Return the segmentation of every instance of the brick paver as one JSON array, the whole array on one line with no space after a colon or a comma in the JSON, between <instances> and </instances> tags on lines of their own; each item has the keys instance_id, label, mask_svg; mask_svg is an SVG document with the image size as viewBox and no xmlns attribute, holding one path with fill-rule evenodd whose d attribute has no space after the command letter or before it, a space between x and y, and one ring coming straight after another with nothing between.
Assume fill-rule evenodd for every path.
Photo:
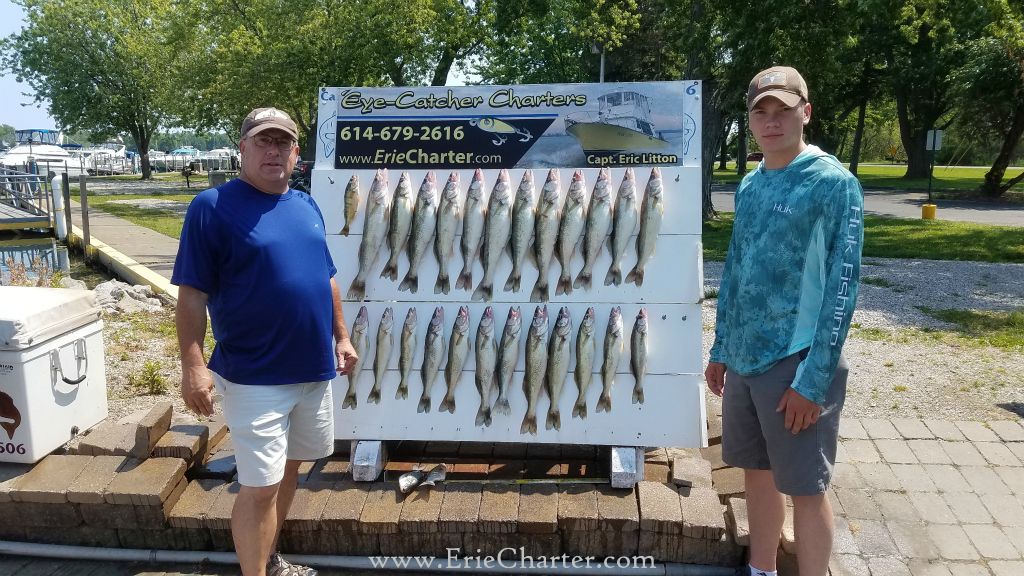
<instances>
[{"instance_id":1,"label":"brick paver","mask_svg":"<svg viewBox=\"0 0 1024 576\"><path fill-rule=\"evenodd\" d=\"M924 423L938 438L949 441L959 441L967 439L957 426L953 422L944 420L937 420L925 419Z\"/></svg>"},{"instance_id":2,"label":"brick paver","mask_svg":"<svg viewBox=\"0 0 1024 576\"><path fill-rule=\"evenodd\" d=\"M884 461L891 463L901 463L906 464L919 462L908 444L905 440L892 440L878 439L875 443Z\"/></svg>"},{"instance_id":3,"label":"brick paver","mask_svg":"<svg viewBox=\"0 0 1024 576\"><path fill-rule=\"evenodd\" d=\"M1024 561L1002 561L997 560L989 562L989 567L994 576L1018 576L1024 573Z\"/></svg>"},{"instance_id":4,"label":"brick paver","mask_svg":"<svg viewBox=\"0 0 1024 576\"><path fill-rule=\"evenodd\" d=\"M842 442L844 448L848 457L848 461L856 463L863 462L869 463L874 462L880 462L881 458L872 441L868 440L847 440Z\"/></svg>"},{"instance_id":5,"label":"brick paver","mask_svg":"<svg viewBox=\"0 0 1024 576\"><path fill-rule=\"evenodd\" d=\"M970 492L948 492L942 496L960 523L965 524L991 523L993 519L977 495Z\"/></svg>"},{"instance_id":6,"label":"brick paver","mask_svg":"<svg viewBox=\"0 0 1024 576\"><path fill-rule=\"evenodd\" d=\"M939 491L946 492L965 492L973 490L970 485L963 476L958 469L950 465L924 465L924 469Z\"/></svg>"},{"instance_id":7,"label":"brick paver","mask_svg":"<svg viewBox=\"0 0 1024 576\"><path fill-rule=\"evenodd\" d=\"M987 465L987 461L975 447L972 442L961 441L956 442L945 442L941 445L952 461L959 465L978 465L982 466Z\"/></svg>"},{"instance_id":8,"label":"brick paver","mask_svg":"<svg viewBox=\"0 0 1024 576\"><path fill-rule=\"evenodd\" d=\"M937 491L937 488L925 470L923 466L915 464L895 464L890 467L901 485L902 489L911 492L932 492Z\"/></svg>"},{"instance_id":9,"label":"brick paver","mask_svg":"<svg viewBox=\"0 0 1024 576\"><path fill-rule=\"evenodd\" d=\"M909 569L902 559L890 557L884 557L880 558L870 558L867 563L872 574L883 574L887 576L911 576Z\"/></svg>"},{"instance_id":10,"label":"brick paver","mask_svg":"<svg viewBox=\"0 0 1024 576\"><path fill-rule=\"evenodd\" d=\"M940 524L954 524L957 522L956 517L943 498L940 494L929 492L914 492L908 493L908 497L917 509L921 516L926 522Z\"/></svg>"},{"instance_id":11,"label":"brick paver","mask_svg":"<svg viewBox=\"0 0 1024 576\"><path fill-rule=\"evenodd\" d=\"M953 461L942 447L943 441L931 439L908 440L908 445L917 458L919 462L933 464L952 464Z\"/></svg>"},{"instance_id":12,"label":"brick paver","mask_svg":"<svg viewBox=\"0 0 1024 576\"><path fill-rule=\"evenodd\" d=\"M1018 498L1010 495L993 495L990 494L981 496L981 500L992 515L996 522L1003 526L1024 526L1024 506Z\"/></svg>"},{"instance_id":13,"label":"brick paver","mask_svg":"<svg viewBox=\"0 0 1024 576\"><path fill-rule=\"evenodd\" d=\"M843 416L840 420L840 427L839 432L840 438L847 439L868 439L869 437L859 418L847 417Z\"/></svg>"},{"instance_id":14,"label":"brick paver","mask_svg":"<svg viewBox=\"0 0 1024 576\"><path fill-rule=\"evenodd\" d=\"M962 527L958 525L930 524L927 527L928 533L940 556L950 560L977 560L981 557L968 538Z\"/></svg>"},{"instance_id":15,"label":"brick paver","mask_svg":"<svg viewBox=\"0 0 1024 576\"><path fill-rule=\"evenodd\" d=\"M854 489L845 489L837 488L835 491L837 497L841 503L848 517L858 519L881 520L882 516L881 512L870 496L868 490Z\"/></svg>"},{"instance_id":16,"label":"brick paver","mask_svg":"<svg viewBox=\"0 0 1024 576\"><path fill-rule=\"evenodd\" d=\"M974 491L980 494L1011 494L1010 490L993 469L988 467L960 466L960 472L971 486Z\"/></svg>"},{"instance_id":17,"label":"brick paver","mask_svg":"<svg viewBox=\"0 0 1024 576\"><path fill-rule=\"evenodd\" d=\"M872 520L850 520L850 527L854 540L862 554L870 556L876 556L899 555L899 550L891 537L888 530L883 522Z\"/></svg>"},{"instance_id":18,"label":"brick paver","mask_svg":"<svg viewBox=\"0 0 1024 576\"><path fill-rule=\"evenodd\" d=\"M900 439L902 437L895 427L889 420L877 419L861 419L861 423L871 439Z\"/></svg>"},{"instance_id":19,"label":"brick paver","mask_svg":"<svg viewBox=\"0 0 1024 576\"><path fill-rule=\"evenodd\" d=\"M1022 463L1005 444L998 442L978 442L974 444L978 450L989 463L994 466L1020 467Z\"/></svg>"},{"instance_id":20,"label":"brick paver","mask_svg":"<svg viewBox=\"0 0 1024 576\"><path fill-rule=\"evenodd\" d=\"M988 422L989 428L999 436L1001 440L1008 442L1024 442L1024 426L1019 421L1009 420L999 420Z\"/></svg>"},{"instance_id":21,"label":"brick paver","mask_svg":"<svg viewBox=\"0 0 1024 576\"><path fill-rule=\"evenodd\" d=\"M908 523L894 522L887 522L887 527L897 547L902 555L911 558L934 559L939 557L935 547L928 535L925 525L917 522Z\"/></svg>"},{"instance_id":22,"label":"brick paver","mask_svg":"<svg viewBox=\"0 0 1024 576\"><path fill-rule=\"evenodd\" d=\"M899 481L888 464L882 463L858 463L856 468L863 480L866 487L878 490L900 490L901 488Z\"/></svg>"},{"instance_id":23,"label":"brick paver","mask_svg":"<svg viewBox=\"0 0 1024 576\"><path fill-rule=\"evenodd\" d=\"M954 423L966 437L969 440L977 442L995 442L1000 440L997 435L983 423L974 421L954 421Z\"/></svg>"},{"instance_id":24,"label":"brick paver","mask_svg":"<svg viewBox=\"0 0 1024 576\"><path fill-rule=\"evenodd\" d=\"M966 525L962 527L978 551L986 558L1012 560L1021 558L1021 554L1000 529L995 525Z\"/></svg>"},{"instance_id":25,"label":"brick paver","mask_svg":"<svg viewBox=\"0 0 1024 576\"><path fill-rule=\"evenodd\" d=\"M830 560L829 568L831 576L862 576L870 573L866 562L861 556L853 554L834 554Z\"/></svg>"},{"instance_id":26,"label":"brick paver","mask_svg":"<svg viewBox=\"0 0 1024 576\"><path fill-rule=\"evenodd\" d=\"M940 561L933 561L921 559L911 559L908 565L911 572L912 576L951 576L951 572L944 562Z\"/></svg>"},{"instance_id":27,"label":"brick paver","mask_svg":"<svg viewBox=\"0 0 1024 576\"><path fill-rule=\"evenodd\" d=\"M882 514L886 521L909 523L920 522L921 518L916 509L905 494L898 492L890 492L880 491L873 494L873 499L878 506Z\"/></svg>"},{"instance_id":28,"label":"brick paver","mask_svg":"<svg viewBox=\"0 0 1024 576\"><path fill-rule=\"evenodd\" d=\"M914 418L896 418L891 421L895 428L899 431L903 438L910 440L913 439L931 439L935 438L935 434L926 426L922 420Z\"/></svg>"}]
</instances>

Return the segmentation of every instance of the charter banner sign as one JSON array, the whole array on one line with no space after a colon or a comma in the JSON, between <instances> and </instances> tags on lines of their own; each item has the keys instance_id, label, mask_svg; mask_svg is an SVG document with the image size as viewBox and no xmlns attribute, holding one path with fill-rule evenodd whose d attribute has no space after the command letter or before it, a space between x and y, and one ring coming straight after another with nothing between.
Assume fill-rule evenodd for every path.
<instances>
[{"instance_id":1,"label":"charter banner sign","mask_svg":"<svg viewBox=\"0 0 1024 576\"><path fill-rule=\"evenodd\" d=\"M699 165L701 94L699 81L668 82L491 86L370 88L324 88L320 90L317 135L317 167L341 169L400 168L519 168Z\"/></svg>"}]
</instances>

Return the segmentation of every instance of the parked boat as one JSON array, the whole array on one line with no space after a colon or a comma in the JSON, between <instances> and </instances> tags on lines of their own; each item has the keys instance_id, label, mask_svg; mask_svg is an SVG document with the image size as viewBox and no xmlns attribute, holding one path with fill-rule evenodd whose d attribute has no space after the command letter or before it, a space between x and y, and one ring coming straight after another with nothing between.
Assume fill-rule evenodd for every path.
<instances>
[{"instance_id":1,"label":"parked boat","mask_svg":"<svg viewBox=\"0 0 1024 576\"><path fill-rule=\"evenodd\" d=\"M624 151L636 152L664 150L670 144L657 133L651 119L650 100L647 96L634 91L616 91L598 97L598 111L571 114L565 119L566 131L577 139L586 153L612 154Z\"/></svg>"},{"instance_id":2,"label":"parked boat","mask_svg":"<svg viewBox=\"0 0 1024 576\"><path fill-rule=\"evenodd\" d=\"M72 155L66 147L63 134L59 130L41 129L16 130L16 145L0 157L0 165L10 168L29 172L33 165L38 172L43 174L52 172L56 173L67 172L74 175L83 173L84 169L79 159Z\"/></svg>"}]
</instances>

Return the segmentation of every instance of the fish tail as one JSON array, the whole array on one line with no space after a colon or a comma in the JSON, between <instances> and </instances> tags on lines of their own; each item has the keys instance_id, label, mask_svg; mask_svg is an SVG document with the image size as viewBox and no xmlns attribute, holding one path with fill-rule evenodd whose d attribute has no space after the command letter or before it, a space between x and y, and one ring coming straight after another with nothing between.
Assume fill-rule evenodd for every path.
<instances>
[{"instance_id":1,"label":"fish tail","mask_svg":"<svg viewBox=\"0 0 1024 576\"><path fill-rule=\"evenodd\" d=\"M572 416L574 418L578 417L584 420L587 416L587 408L585 396L581 394L574 405Z\"/></svg>"},{"instance_id":2,"label":"fish tail","mask_svg":"<svg viewBox=\"0 0 1024 576\"><path fill-rule=\"evenodd\" d=\"M630 272L627 276L625 280L626 283L632 282L636 284L638 287L642 286L644 278L644 269L636 265Z\"/></svg>"},{"instance_id":3,"label":"fish tail","mask_svg":"<svg viewBox=\"0 0 1024 576\"><path fill-rule=\"evenodd\" d=\"M442 293L447 295L450 291L450 283L449 276L442 271L439 274L434 287L434 293L438 294Z\"/></svg>"},{"instance_id":4,"label":"fish tail","mask_svg":"<svg viewBox=\"0 0 1024 576\"><path fill-rule=\"evenodd\" d=\"M527 433L535 435L537 434L537 425L536 416L528 414L524 418L521 427L520 433L523 434L527 434Z\"/></svg>"},{"instance_id":5,"label":"fish tail","mask_svg":"<svg viewBox=\"0 0 1024 576\"><path fill-rule=\"evenodd\" d=\"M570 276L564 273L559 279L556 288L556 295L567 294L572 294L572 280Z\"/></svg>"},{"instance_id":6,"label":"fish tail","mask_svg":"<svg viewBox=\"0 0 1024 576\"><path fill-rule=\"evenodd\" d=\"M417 409L417 413L429 413L431 408L431 399L429 396L425 396L420 399Z\"/></svg>"},{"instance_id":7,"label":"fish tail","mask_svg":"<svg viewBox=\"0 0 1024 576\"><path fill-rule=\"evenodd\" d=\"M633 390L632 401L633 404L644 404L644 391L641 385L638 384Z\"/></svg>"},{"instance_id":8,"label":"fish tail","mask_svg":"<svg viewBox=\"0 0 1024 576\"><path fill-rule=\"evenodd\" d=\"M346 223L340 232L342 235L347 236L349 235L350 227L348 223Z\"/></svg>"},{"instance_id":9,"label":"fish tail","mask_svg":"<svg viewBox=\"0 0 1024 576\"><path fill-rule=\"evenodd\" d=\"M372 388L368 395L367 399L367 403L380 404L381 392L380 388L375 386L376 387Z\"/></svg>"},{"instance_id":10,"label":"fish tail","mask_svg":"<svg viewBox=\"0 0 1024 576\"><path fill-rule=\"evenodd\" d=\"M393 257L389 259L381 273L380 277L389 279L394 282L397 278L397 262Z\"/></svg>"},{"instance_id":11,"label":"fish tail","mask_svg":"<svg viewBox=\"0 0 1024 576\"><path fill-rule=\"evenodd\" d=\"M355 409L357 406L357 400L354 391L349 391L346 395L343 401L342 409L350 408Z\"/></svg>"},{"instance_id":12,"label":"fish tail","mask_svg":"<svg viewBox=\"0 0 1024 576\"><path fill-rule=\"evenodd\" d=\"M602 393L597 403L596 412L610 412L612 407L610 393Z\"/></svg>"},{"instance_id":13,"label":"fish tail","mask_svg":"<svg viewBox=\"0 0 1024 576\"><path fill-rule=\"evenodd\" d=\"M606 276L604 283L605 286L613 285L617 286L621 284L622 280L622 274L621 270L617 264L612 266L611 266Z\"/></svg>"},{"instance_id":14,"label":"fish tail","mask_svg":"<svg viewBox=\"0 0 1024 576\"><path fill-rule=\"evenodd\" d=\"M395 399L406 399L408 396L408 387L404 380L400 384L396 391Z\"/></svg>"},{"instance_id":15,"label":"fish tail","mask_svg":"<svg viewBox=\"0 0 1024 576\"><path fill-rule=\"evenodd\" d=\"M475 426L490 426L492 422L491 412L491 408L483 404L478 411L475 420Z\"/></svg>"},{"instance_id":16,"label":"fish tail","mask_svg":"<svg viewBox=\"0 0 1024 576\"><path fill-rule=\"evenodd\" d=\"M504 397L499 396L494 406L493 410L498 413L507 416L511 414L511 411L508 399Z\"/></svg>"},{"instance_id":17,"label":"fish tail","mask_svg":"<svg viewBox=\"0 0 1024 576\"><path fill-rule=\"evenodd\" d=\"M588 290L591 288L592 282L592 274L589 272L581 271L573 284L573 288L584 288Z\"/></svg>"},{"instance_id":18,"label":"fish tail","mask_svg":"<svg viewBox=\"0 0 1024 576\"><path fill-rule=\"evenodd\" d=\"M399 291L404 291L408 290L412 293L416 293L418 289L418 277L413 270L410 270L405 277L401 283L399 287Z\"/></svg>"},{"instance_id":19,"label":"fish tail","mask_svg":"<svg viewBox=\"0 0 1024 576\"><path fill-rule=\"evenodd\" d=\"M469 290L472 286L472 272L471 268L467 266L463 268L458 277L456 283L456 289L464 289Z\"/></svg>"},{"instance_id":20,"label":"fish tail","mask_svg":"<svg viewBox=\"0 0 1024 576\"><path fill-rule=\"evenodd\" d=\"M549 430L553 428L556 430L560 430L561 421L560 416L560 410L549 410L547 416L545 429Z\"/></svg>"},{"instance_id":21,"label":"fish tail","mask_svg":"<svg viewBox=\"0 0 1024 576\"><path fill-rule=\"evenodd\" d=\"M362 301L365 297L365 290L366 286L364 281L357 279L352 281L352 283L347 293L346 300L353 301Z\"/></svg>"},{"instance_id":22,"label":"fish tail","mask_svg":"<svg viewBox=\"0 0 1024 576\"><path fill-rule=\"evenodd\" d=\"M520 275L517 271L513 270L510 274L504 286L504 291L518 291L520 283Z\"/></svg>"},{"instance_id":23,"label":"fish tail","mask_svg":"<svg viewBox=\"0 0 1024 576\"><path fill-rule=\"evenodd\" d=\"M455 413L455 400L451 393L446 394L441 403L439 409L440 412L444 412L446 411L453 414Z\"/></svg>"},{"instance_id":24,"label":"fish tail","mask_svg":"<svg viewBox=\"0 0 1024 576\"><path fill-rule=\"evenodd\" d=\"M549 288L545 278L540 278L536 284L531 294L531 302L547 302L549 299Z\"/></svg>"},{"instance_id":25,"label":"fish tail","mask_svg":"<svg viewBox=\"0 0 1024 576\"><path fill-rule=\"evenodd\" d=\"M483 280L474 292L472 296L472 300L479 301L483 300L490 301L493 297L493 285L489 284L485 284Z\"/></svg>"}]
</instances>

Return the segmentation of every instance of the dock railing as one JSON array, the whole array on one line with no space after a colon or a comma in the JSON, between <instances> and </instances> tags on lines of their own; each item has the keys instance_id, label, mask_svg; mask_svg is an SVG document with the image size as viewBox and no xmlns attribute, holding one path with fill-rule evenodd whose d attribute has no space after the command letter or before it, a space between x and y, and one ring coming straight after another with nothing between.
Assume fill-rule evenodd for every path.
<instances>
[{"instance_id":1,"label":"dock railing","mask_svg":"<svg viewBox=\"0 0 1024 576\"><path fill-rule=\"evenodd\" d=\"M45 176L21 172L7 168L0 168L0 202L34 216L45 216L49 218L52 212L52 203L50 185Z\"/></svg>"}]
</instances>

